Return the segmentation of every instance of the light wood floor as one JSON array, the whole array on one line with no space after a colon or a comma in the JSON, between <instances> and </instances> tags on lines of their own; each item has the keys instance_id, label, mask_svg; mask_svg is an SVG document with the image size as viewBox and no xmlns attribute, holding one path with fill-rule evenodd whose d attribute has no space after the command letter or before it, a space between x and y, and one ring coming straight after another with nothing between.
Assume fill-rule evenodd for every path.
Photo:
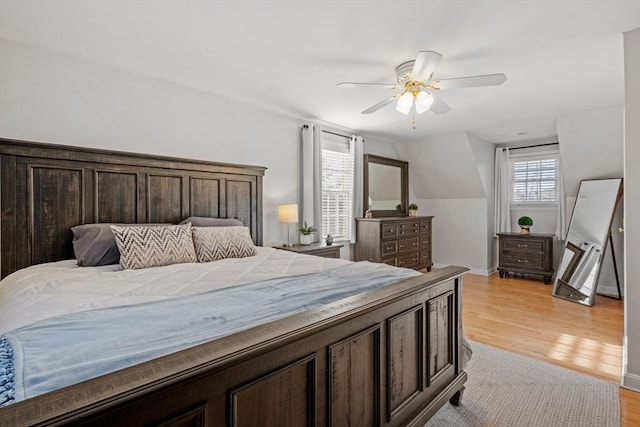
<instances>
[{"instance_id":1,"label":"light wood floor","mask_svg":"<svg viewBox=\"0 0 640 427\"><path fill-rule=\"evenodd\" d=\"M463 305L464 326L469 339L526 356L531 357L609 381L620 383L622 355L623 321L623 302L598 295L594 307L587 307L551 296L552 285L544 285L541 280L514 278L500 279L497 273L488 277L468 274L464 278ZM620 388L621 427L640 426L640 394Z\"/></svg>"}]
</instances>

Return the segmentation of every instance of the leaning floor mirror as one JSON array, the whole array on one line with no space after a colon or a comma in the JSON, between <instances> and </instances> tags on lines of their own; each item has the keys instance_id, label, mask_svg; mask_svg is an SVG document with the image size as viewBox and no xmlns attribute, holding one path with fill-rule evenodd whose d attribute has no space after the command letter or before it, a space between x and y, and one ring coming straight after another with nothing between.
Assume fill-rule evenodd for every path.
<instances>
[{"instance_id":1,"label":"leaning floor mirror","mask_svg":"<svg viewBox=\"0 0 640 427\"><path fill-rule=\"evenodd\" d=\"M590 306L594 304L598 280L606 247L609 239L611 225L616 206L622 194L622 179L611 179L583 180L580 184L568 231L562 258L554 284L553 295L568 300Z\"/></svg>"}]
</instances>

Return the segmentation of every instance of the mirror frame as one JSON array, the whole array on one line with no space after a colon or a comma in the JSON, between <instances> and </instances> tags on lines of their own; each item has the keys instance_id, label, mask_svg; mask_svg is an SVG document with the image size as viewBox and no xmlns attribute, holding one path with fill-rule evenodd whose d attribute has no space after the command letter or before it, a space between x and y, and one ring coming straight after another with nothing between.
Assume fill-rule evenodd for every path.
<instances>
[{"instance_id":1,"label":"mirror frame","mask_svg":"<svg viewBox=\"0 0 640 427\"><path fill-rule=\"evenodd\" d=\"M387 217L408 216L408 184L409 180L408 173L408 162L400 160L369 154L364 154L363 171L363 209L362 216L364 217L368 208L369 190L369 164L372 163L397 167L400 168L401 176L400 201L402 208L400 211L396 210L371 210L372 217Z\"/></svg>"},{"instance_id":2,"label":"mirror frame","mask_svg":"<svg viewBox=\"0 0 640 427\"><path fill-rule=\"evenodd\" d=\"M594 304L605 252L610 249L608 238L613 220L617 209L624 192L624 183L622 178L603 178L599 179L581 179L576 196L576 202L573 207L571 218L567 230L567 234L563 248L563 258L568 250L574 253L564 272L558 271L552 290L552 295L559 298L589 306L593 306ZM618 185L617 192L608 223L608 227L604 233L602 249L598 256L594 284L589 295L583 293L568 283L573 273L577 267L583 255L583 251L568 240L572 225L575 218L576 208L582 187L585 182L603 181L604 180L618 180Z\"/></svg>"}]
</instances>

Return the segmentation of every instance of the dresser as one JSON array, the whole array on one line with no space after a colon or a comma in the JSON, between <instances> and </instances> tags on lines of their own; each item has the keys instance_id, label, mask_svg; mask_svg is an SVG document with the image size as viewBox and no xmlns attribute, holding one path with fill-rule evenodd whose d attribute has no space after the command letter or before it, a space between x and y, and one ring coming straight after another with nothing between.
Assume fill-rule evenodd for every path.
<instances>
[{"instance_id":1,"label":"dresser","mask_svg":"<svg viewBox=\"0 0 640 427\"><path fill-rule=\"evenodd\" d=\"M313 243L309 245L298 245L298 244L291 246L276 246L273 248L299 253L318 256L326 258L340 258L340 250L343 245L341 244L337 244L327 245L323 243Z\"/></svg>"},{"instance_id":2,"label":"dresser","mask_svg":"<svg viewBox=\"0 0 640 427\"><path fill-rule=\"evenodd\" d=\"M498 269L500 277L503 278L510 272L514 273L538 275L542 276L545 283L550 283L554 272L553 265L553 243L554 235L544 234L524 234L510 232L512 233L498 233L499 239L499 262Z\"/></svg>"},{"instance_id":3,"label":"dresser","mask_svg":"<svg viewBox=\"0 0 640 427\"><path fill-rule=\"evenodd\" d=\"M356 218L356 244L355 257L356 261L365 261L380 262L400 267L431 270L432 262L432 216L417 216L413 217Z\"/></svg>"}]
</instances>

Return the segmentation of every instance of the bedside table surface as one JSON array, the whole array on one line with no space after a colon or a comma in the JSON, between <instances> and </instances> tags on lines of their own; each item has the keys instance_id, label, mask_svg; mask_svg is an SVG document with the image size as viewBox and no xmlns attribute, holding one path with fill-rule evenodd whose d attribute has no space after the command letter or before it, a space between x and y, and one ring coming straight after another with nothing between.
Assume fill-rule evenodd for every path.
<instances>
[{"instance_id":1,"label":"bedside table surface","mask_svg":"<svg viewBox=\"0 0 640 427\"><path fill-rule=\"evenodd\" d=\"M343 244L339 244L327 245L324 243L313 243L309 245L301 245L297 244L289 247L281 246L274 246L275 249L285 250L298 253L321 256L335 258L340 258L340 248L343 247Z\"/></svg>"}]
</instances>

